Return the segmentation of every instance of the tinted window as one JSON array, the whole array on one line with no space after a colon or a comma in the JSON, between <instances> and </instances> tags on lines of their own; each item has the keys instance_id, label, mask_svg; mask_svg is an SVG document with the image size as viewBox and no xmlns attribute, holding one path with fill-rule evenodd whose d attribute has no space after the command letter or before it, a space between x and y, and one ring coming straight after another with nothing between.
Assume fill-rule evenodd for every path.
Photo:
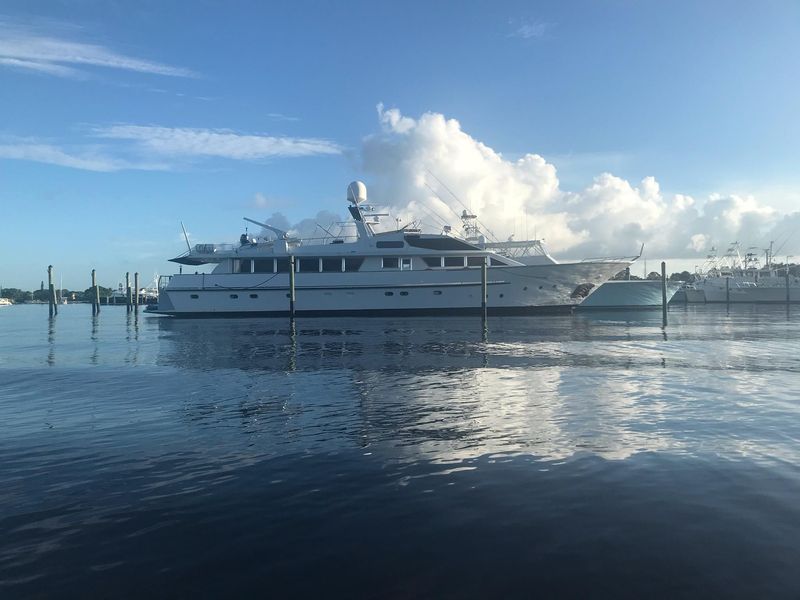
<instances>
[{"instance_id":1,"label":"tinted window","mask_svg":"<svg viewBox=\"0 0 800 600\"><path fill-rule=\"evenodd\" d=\"M299 272L319 272L319 258L299 258Z\"/></svg>"},{"instance_id":2,"label":"tinted window","mask_svg":"<svg viewBox=\"0 0 800 600\"><path fill-rule=\"evenodd\" d=\"M364 258L345 258L345 271L350 272L359 270L363 262Z\"/></svg>"},{"instance_id":3,"label":"tinted window","mask_svg":"<svg viewBox=\"0 0 800 600\"><path fill-rule=\"evenodd\" d=\"M448 237L424 238L412 236L406 236L405 240L410 246L434 250L477 250L478 248L464 241Z\"/></svg>"},{"instance_id":4,"label":"tinted window","mask_svg":"<svg viewBox=\"0 0 800 600\"><path fill-rule=\"evenodd\" d=\"M385 296L393 296L394 294L394 293L390 291L386 291L388 292L385 292Z\"/></svg>"},{"instance_id":5,"label":"tinted window","mask_svg":"<svg viewBox=\"0 0 800 600\"><path fill-rule=\"evenodd\" d=\"M382 269L394 269L398 268L399 264L399 259L395 257L384 257L382 260Z\"/></svg>"},{"instance_id":6,"label":"tinted window","mask_svg":"<svg viewBox=\"0 0 800 600\"><path fill-rule=\"evenodd\" d=\"M233 299L238 299L238 295L236 294L230 294L230 298Z\"/></svg>"},{"instance_id":7,"label":"tinted window","mask_svg":"<svg viewBox=\"0 0 800 600\"><path fill-rule=\"evenodd\" d=\"M375 244L377 248L400 248L404 247L404 241L379 241Z\"/></svg>"},{"instance_id":8,"label":"tinted window","mask_svg":"<svg viewBox=\"0 0 800 600\"><path fill-rule=\"evenodd\" d=\"M288 273L290 269L290 262L288 258L276 258L277 268L276 272L281 273Z\"/></svg>"},{"instance_id":9,"label":"tinted window","mask_svg":"<svg viewBox=\"0 0 800 600\"><path fill-rule=\"evenodd\" d=\"M441 257L423 257L424 262L425 262L428 267L440 267L441 265Z\"/></svg>"},{"instance_id":10,"label":"tinted window","mask_svg":"<svg viewBox=\"0 0 800 600\"><path fill-rule=\"evenodd\" d=\"M249 259L243 259L239 261L239 268L238 273L250 273L251 269L252 261Z\"/></svg>"},{"instance_id":11,"label":"tinted window","mask_svg":"<svg viewBox=\"0 0 800 600\"><path fill-rule=\"evenodd\" d=\"M464 267L464 257L457 257L446 256L444 259L444 267Z\"/></svg>"},{"instance_id":12,"label":"tinted window","mask_svg":"<svg viewBox=\"0 0 800 600\"><path fill-rule=\"evenodd\" d=\"M342 268L341 259L339 258L322 258L322 272L341 272Z\"/></svg>"},{"instance_id":13,"label":"tinted window","mask_svg":"<svg viewBox=\"0 0 800 600\"><path fill-rule=\"evenodd\" d=\"M442 291L438 290L433 291L433 294L436 295L441 295L442 293Z\"/></svg>"},{"instance_id":14,"label":"tinted window","mask_svg":"<svg viewBox=\"0 0 800 600\"><path fill-rule=\"evenodd\" d=\"M409 292L405 291L401 291L400 294L402 296L408 296Z\"/></svg>"},{"instance_id":15,"label":"tinted window","mask_svg":"<svg viewBox=\"0 0 800 600\"><path fill-rule=\"evenodd\" d=\"M493 266L504 266L507 264L502 261L491 257L490 261L490 265Z\"/></svg>"},{"instance_id":16,"label":"tinted window","mask_svg":"<svg viewBox=\"0 0 800 600\"><path fill-rule=\"evenodd\" d=\"M482 266L485 261L485 257L469 256L467 259L467 265L471 267Z\"/></svg>"},{"instance_id":17,"label":"tinted window","mask_svg":"<svg viewBox=\"0 0 800 600\"><path fill-rule=\"evenodd\" d=\"M192 299L197 299L199 298L198 294L191 294L190 297Z\"/></svg>"},{"instance_id":18,"label":"tinted window","mask_svg":"<svg viewBox=\"0 0 800 600\"><path fill-rule=\"evenodd\" d=\"M274 267L272 259L255 259L254 262L254 272L261 273L272 273Z\"/></svg>"},{"instance_id":19,"label":"tinted window","mask_svg":"<svg viewBox=\"0 0 800 600\"><path fill-rule=\"evenodd\" d=\"M249 297L253 299L254 299L258 298L258 294L250 294Z\"/></svg>"}]
</instances>

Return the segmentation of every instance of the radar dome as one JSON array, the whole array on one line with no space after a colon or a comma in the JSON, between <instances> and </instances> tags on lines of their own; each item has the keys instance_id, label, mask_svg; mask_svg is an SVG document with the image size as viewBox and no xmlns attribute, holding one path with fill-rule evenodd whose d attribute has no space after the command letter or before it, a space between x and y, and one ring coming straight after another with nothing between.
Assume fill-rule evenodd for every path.
<instances>
[{"instance_id":1,"label":"radar dome","mask_svg":"<svg viewBox=\"0 0 800 600\"><path fill-rule=\"evenodd\" d=\"M354 181L348 185L347 192L347 199L354 204L359 204L367 201L367 189L365 184L360 181Z\"/></svg>"}]
</instances>

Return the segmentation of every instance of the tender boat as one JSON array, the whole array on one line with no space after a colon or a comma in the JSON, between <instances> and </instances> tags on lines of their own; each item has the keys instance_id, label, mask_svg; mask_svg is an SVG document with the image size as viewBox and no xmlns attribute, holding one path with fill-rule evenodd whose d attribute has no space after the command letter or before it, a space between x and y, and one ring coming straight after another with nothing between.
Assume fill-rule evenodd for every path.
<instances>
[{"instance_id":1,"label":"tender boat","mask_svg":"<svg viewBox=\"0 0 800 600\"><path fill-rule=\"evenodd\" d=\"M332 236L322 241L303 242L274 227L248 219L272 233L270 239L256 238L243 234L238 245L198 244L170 261L189 266L215 264L212 273L181 273L160 278L158 305L148 308L149 312L178 317L229 316L281 316L290 314L290 268L294 264L295 314L311 316L336 315L401 315L479 313L482 309L483 265L486 265L487 309L490 314L521 314L538 311L571 309L605 281L631 264L635 257L560 263L553 259L527 264L452 234L426 234L409 226L390 231L377 231L381 215L367 201L366 185L355 181L348 186L349 211L357 232L354 240Z\"/></svg>"},{"instance_id":2,"label":"tender boat","mask_svg":"<svg viewBox=\"0 0 800 600\"><path fill-rule=\"evenodd\" d=\"M654 308L662 306L662 286L660 280L611 280L603 283L579 305L579 310L592 309L621 309ZM667 281L667 303L671 300L681 286L679 282Z\"/></svg>"}]
</instances>

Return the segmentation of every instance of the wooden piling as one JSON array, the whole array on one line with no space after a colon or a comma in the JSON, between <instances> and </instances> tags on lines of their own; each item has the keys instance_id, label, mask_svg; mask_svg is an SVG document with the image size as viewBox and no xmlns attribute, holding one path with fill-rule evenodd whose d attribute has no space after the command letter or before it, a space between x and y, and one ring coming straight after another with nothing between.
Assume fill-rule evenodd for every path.
<instances>
[{"instance_id":1,"label":"wooden piling","mask_svg":"<svg viewBox=\"0 0 800 600\"><path fill-rule=\"evenodd\" d=\"M134 292L133 297L134 307L134 311L138 312L139 298L140 291L139 284L139 273L135 271L134 276Z\"/></svg>"},{"instance_id":2,"label":"wooden piling","mask_svg":"<svg viewBox=\"0 0 800 600\"><path fill-rule=\"evenodd\" d=\"M665 327L667 326L667 311L668 307L667 298L667 288L666 265L663 260L661 263L661 281L662 303L662 326Z\"/></svg>"},{"instance_id":3,"label":"wooden piling","mask_svg":"<svg viewBox=\"0 0 800 600\"><path fill-rule=\"evenodd\" d=\"M726 305L730 305L730 277L726 275Z\"/></svg>"},{"instance_id":4,"label":"wooden piling","mask_svg":"<svg viewBox=\"0 0 800 600\"><path fill-rule=\"evenodd\" d=\"M49 316L52 317L57 314L58 309L54 285L53 282L53 269L52 265L49 265L47 270L48 272L48 294Z\"/></svg>"},{"instance_id":5,"label":"wooden piling","mask_svg":"<svg viewBox=\"0 0 800 600\"><path fill-rule=\"evenodd\" d=\"M100 302L99 287L96 280L96 270L92 268L91 275L92 285L91 289L92 307L92 314L95 315L99 314L100 310Z\"/></svg>"},{"instance_id":6,"label":"wooden piling","mask_svg":"<svg viewBox=\"0 0 800 600\"><path fill-rule=\"evenodd\" d=\"M126 309L129 313L132 309L132 292L130 282L130 273L126 272L125 278L126 284Z\"/></svg>"},{"instance_id":7,"label":"wooden piling","mask_svg":"<svg viewBox=\"0 0 800 600\"><path fill-rule=\"evenodd\" d=\"M487 263L489 259L486 256L481 266L481 308L482 318L486 319L487 315L488 295L488 267Z\"/></svg>"},{"instance_id":8,"label":"wooden piling","mask_svg":"<svg viewBox=\"0 0 800 600\"><path fill-rule=\"evenodd\" d=\"M291 255L289 258L289 304L290 318L295 319L295 302L296 298L295 291L295 256Z\"/></svg>"}]
</instances>

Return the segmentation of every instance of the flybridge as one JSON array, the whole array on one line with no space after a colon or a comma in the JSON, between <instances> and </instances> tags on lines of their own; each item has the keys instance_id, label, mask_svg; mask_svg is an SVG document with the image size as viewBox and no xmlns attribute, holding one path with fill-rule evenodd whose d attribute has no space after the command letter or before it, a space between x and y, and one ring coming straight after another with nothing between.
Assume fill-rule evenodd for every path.
<instances>
[{"instance_id":1,"label":"flybridge","mask_svg":"<svg viewBox=\"0 0 800 600\"><path fill-rule=\"evenodd\" d=\"M370 252L372 248L380 249L399 248L430 250L445 252L459 251L482 252L486 250L473 242L460 239L447 234L422 234L419 229L407 226L388 232L376 232L374 228L387 213L375 212L375 208L367 203L367 188L362 182L352 182L347 189L348 209L353 219L357 234L353 236L340 235L314 239L302 239L290 236L288 232L268 224L246 217L245 221L257 225L274 234L274 239L254 238L245 233L241 236L239 244L197 244L181 255L170 260L179 264L194 265L219 262L227 258L257 254L287 255L291 253L304 253L315 246L348 245L360 244L364 252ZM341 247L335 251L340 252L345 250Z\"/></svg>"}]
</instances>

